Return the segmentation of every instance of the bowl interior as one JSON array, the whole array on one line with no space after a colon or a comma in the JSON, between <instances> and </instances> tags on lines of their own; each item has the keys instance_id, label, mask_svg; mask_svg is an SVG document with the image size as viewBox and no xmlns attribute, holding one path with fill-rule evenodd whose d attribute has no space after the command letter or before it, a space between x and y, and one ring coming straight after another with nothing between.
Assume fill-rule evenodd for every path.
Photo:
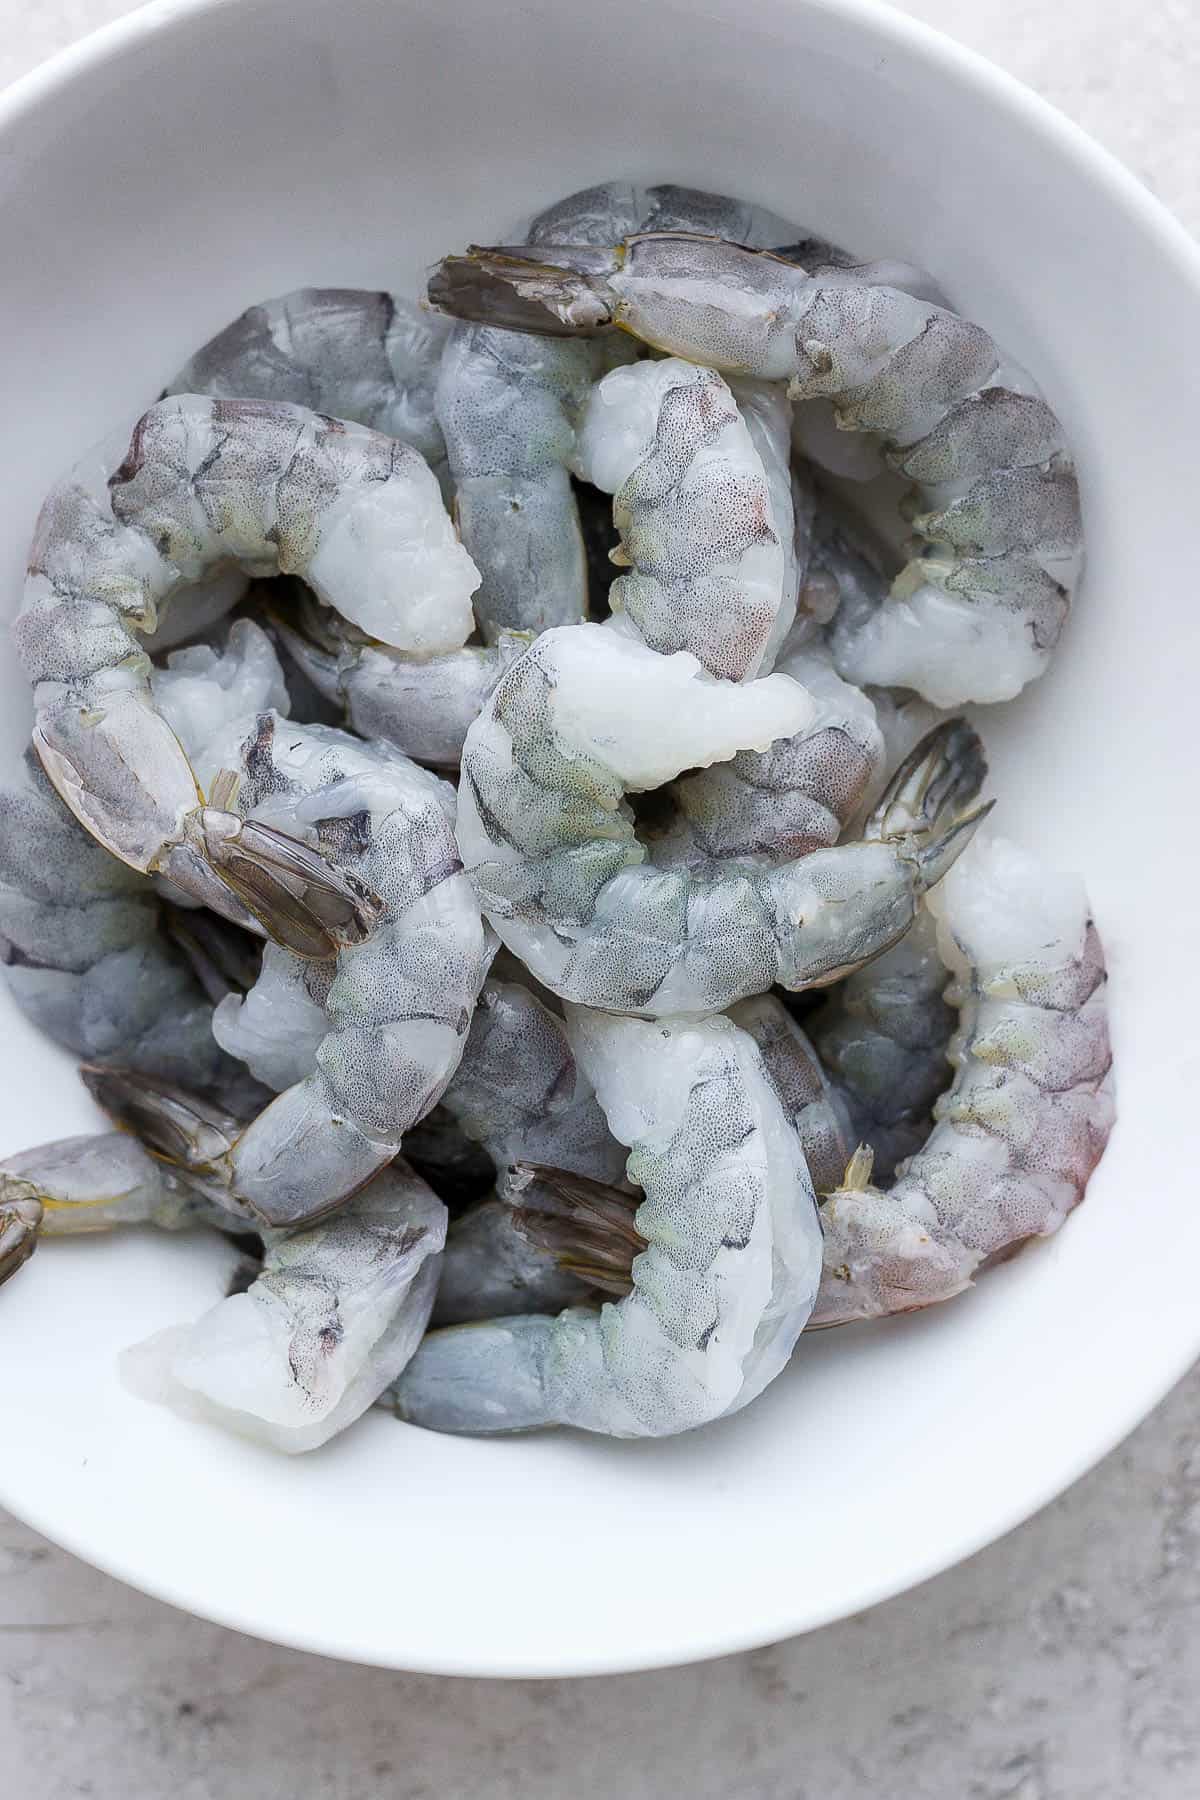
<instances>
[{"instance_id":1,"label":"bowl interior","mask_svg":"<svg viewBox=\"0 0 1200 1800\"><path fill-rule=\"evenodd\" d=\"M308 282L417 290L424 264L471 239L494 239L550 198L603 176L682 180L747 195L861 250L920 261L1037 376L1066 421L1083 471L1090 568L1073 624L1051 673L1018 703L985 718L1001 830L1086 873L1110 957L1121 1119L1086 1204L1065 1230L939 1313L808 1341L766 1398L731 1423L664 1444L618 1444L565 1435L488 1443L439 1438L375 1417L320 1454L290 1463L136 1401L117 1385L117 1349L212 1302L224 1253L211 1244L140 1237L47 1246L0 1303L0 1500L84 1556L180 1605L273 1638L376 1663L474 1673L572 1673L679 1661L785 1635L861 1607L957 1559L1035 1509L1133 1425L1200 1348L1200 1324L1186 1272L1200 1251L1190 1152L1198 977L1192 941L1197 852L1191 824L1197 629L1187 548L1194 526L1197 265L1181 236L1132 182L1028 95L903 21L859 4L780 4L750 15L735 1L610 0L605 9L469 0L431 9L391 0L238 0L238 4L156 8L24 86L0 116L0 373L8 423L0 501L0 567L10 616L40 494L81 449L154 395L186 354L250 301ZM7 1151L88 1126L96 1117L64 1056L36 1038L4 996L0 1144ZM15 747L29 722L24 683L9 654L0 662L3 726Z\"/></svg>"}]
</instances>

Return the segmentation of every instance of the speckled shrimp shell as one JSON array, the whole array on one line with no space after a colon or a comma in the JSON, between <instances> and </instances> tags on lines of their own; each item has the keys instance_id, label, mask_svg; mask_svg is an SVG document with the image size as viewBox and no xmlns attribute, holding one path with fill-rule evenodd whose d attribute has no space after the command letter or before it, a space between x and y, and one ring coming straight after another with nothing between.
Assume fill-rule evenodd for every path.
<instances>
[{"instance_id":1,"label":"speckled shrimp shell","mask_svg":"<svg viewBox=\"0 0 1200 1800\"><path fill-rule=\"evenodd\" d=\"M948 727L904 768L865 841L834 846L788 862L732 861L698 869L651 864L624 795L653 788L681 773L794 734L814 717L814 702L787 677L770 676L747 687L706 677L688 653L659 656L617 629L585 625L544 634L505 676L467 737L459 799L458 842L486 913L505 942L545 987L581 1004L648 1016L720 1010L777 982L791 988L826 984L885 948L907 929L922 892L939 878L965 844L979 816L957 817L961 752L975 741ZM897 797L911 794L923 816L917 833ZM894 806L899 828L892 834L886 820Z\"/></svg>"},{"instance_id":2,"label":"speckled shrimp shell","mask_svg":"<svg viewBox=\"0 0 1200 1800\"><path fill-rule=\"evenodd\" d=\"M690 650L713 675L741 681L758 674L779 642L795 606L792 505L787 469L790 438L786 418L773 438L764 404L755 412L759 430L752 434L728 384L717 373L674 358L617 368L595 386L581 415L573 464L576 473L614 497L614 520L622 541L613 558L629 568L609 589L610 607L625 614L648 646L663 652ZM773 446L771 480L761 449Z\"/></svg>"},{"instance_id":3,"label":"speckled shrimp shell","mask_svg":"<svg viewBox=\"0 0 1200 1800\"><path fill-rule=\"evenodd\" d=\"M124 1354L121 1369L127 1384L141 1395L291 1454L312 1450L352 1424L400 1373L420 1341L432 1304L446 1223L445 1206L403 1162L397 1161L335 1217L302 1231L266 1233L263 1269L244 1291L228 1296L193 1324L170 1328Z\"/></svg>"},{"instance_id":4,"label":"speckled shrimp shell","mask_svg":"<svg viewBox=\"0 0 1200 1800\"><path fill-rule=\"evenodd\" d=\"M455 487L458 524L483 577L476 604L484 635L491 641L503 628L536 631L582 620L588 607L587 571L576 503L569 478L579 416L594 383L615 365L632 359L633 346L620 343L555 342L490 327L485 316L479 324L456 326L443 355L435 402ZM671 185L641 187L610 181L559 200L531 221L528 243L601 244L646 228L712 231L762 246L793 239L797 228L766 211L726 197Z\"/></svg>"},{"instance_id":5,"label":"speckled shrimp shell","mask_svg":"<svg viewBox=\"0 0 1200 1800\"><path fill-rule=\"evenodd\" d=\"M518 251L480 251L444 262L430 280L430 299L446 310L470 318L485 306L490 320L558 335L621 330L664 352L725 373L787 382L792 397L830 399L842 429L877 433L895 470L913 483L914 555L895 579L885 604L865 615L842 610L832 639L839 671L859 684L912 687L937 706L1008 699L1044 668L1061 633L1082 551L1079 500L1073 464L1058 421L1026 373L1007 360L987 332L932 300L866 279L853 269L815 269L713 239L659 232L630 238L608 250L544 246L540 259Z\"/></svg>"},{"instance_id":6,"label":"speckled shrimp shell","mask_svg":"<svg viewBox=\"0 0 1200 1800\"><path fill-rule=\"evenodd\" d=\"M84 1059L101 1060L222 1095L245 1081L245 1071L221 1051L211 1033L213 1005L238 984L222 967L221 926L203 914L190 917L166 905L151 881L108 854L84 831L56 793L30 749L0 791L0 953L6 985L22 1012L43 1032Z\"/></svg>"},{"instance_id":7,"label":"speckled shrimp shell","mask_svg":"<svg viewBox=\"0 0 1200 1800\"><path fill-rule=\"evenodd\" d=\"M646 1247L632 1264L632 1289L625 1298L600 1307L454 1327L430 1334L391 1393L398 1417L432 1428L463 1432L501 1432L564 1424L622 1437L667 1435L691 1429L735 1410L757 1395L785 1363L811 1309L819 1272L820 1236L813 1196L797 1143L750 1039L726 1019L645 1022L568 1009L568 1030L579 1061L593 1083L614 1135L631 1149L627 1172L645 1196L634 1217Z\"/></svg>"},{"instance_id":8,"label":"speckled shrimp shell","mask_svg":"<svg viewBox=\"0 0 1200 1800\"><path fill-rule=\"evenodd\" d=\"M338 419L354 421L411 446L435 469L444 461L445 447L434 413L434 392L439 358L450 326L436 315L401 296L381 291L334 288L302 288L251 306L194 353L164 389L164 395L193 394L225 399L289 402Z\"/></svg>"},{"instance_id":9,"label":"speckled shrimp shell","mask_svg":"<svg viewBox=\"0 0 1200 1800\"><path fill-rule=\"evenodd\" d=\"M937 914L941 955L956 979L947 996L960 1012L949 1054L956 1071L950 1089L936 1102L933 1133L887 1190L871 1186L870 1155L854 1158L843 1182L824 1204L825 1272L813 1325L827 1325L930 1305L961 1292L979 1271L1031 1238L1053 1233L1079 1201L1106 1142L1113 1118L1103 952L1079 879L1052 871L1009 842L980 842L929 903Z\"/></svg>"},{"instance_id":10,"label":"speckled shrimp shell","mask_svg":"<svg viewBox=\"0 0 1200 1800\"><path fill-rule=\"evenodd\" d=\"M522 985L490 979L484 985L461 1062L441 1102L467 1136L484 1145L495 1167L500 1197L490 1198L455 1221L449 1231L433 1321L439 1326L521 1312L557 1310L589 1300L603 1268L563 1267L536 1242L538 1218L558 1207L553 1193L527 1171L514 1176L514 1165L542 1165L609 1184L620 1181L626 1153L612 1135L593 1090L573 1055L564 1022Z\"/></svg>"},{"instance_id":11,"label":"speckled shrimp shell","mask_svg":"<svg viewBox=\"0 0 1200 1800\"><path fill-rule=\"evenodd\" d=\"M436 482L417 452L381 435L288 405L180 397L161 401L139 420L125 460L108 479L71 477L52 492L39 517L15 641L36 693L35 746L52 781L88 831L123 860L141 871L163 871L202 901L219 903L219 889L240 871L246 877L235 890L276 937L303 950L306 940L292 929L297 892L324 926L325 950L361 939L374 919L371 897L349 886L312 850L247 831L229 811L209 805L184 748L153 704L145 644L175 592L231 563L252 574L299 573L330 606L409 652L432 653L461 644L471 629L470 594L478 578L443 509Z\"/></svg>"}]
</instances>

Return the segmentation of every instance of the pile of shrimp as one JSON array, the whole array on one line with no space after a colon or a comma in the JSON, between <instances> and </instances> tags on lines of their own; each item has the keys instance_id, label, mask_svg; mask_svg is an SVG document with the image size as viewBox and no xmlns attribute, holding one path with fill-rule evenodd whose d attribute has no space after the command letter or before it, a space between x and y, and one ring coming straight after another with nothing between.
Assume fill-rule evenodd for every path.
<instances>
[{"instance_id":1,"label":"pile of shrimp","mask_svg":"<svg viewBox=\"0 0 1200 1800\"><path fill-rule=\"evenodd\" d=\"M987 830L985 749L960 707L1009 700L1046 667L1064 628L1082 557L1078 486L1063 428L1033 380L919 268L860 259L759 206L693 189L605 182L549 206L512 245L447 256L419 305L387 292L306 288L253 305L191 356L132 427L82 455L41 506L13 641L33 691L33 737L0 789L0 944L13 1002L74 1057L109 1128L14 1154L0 1165L0 1282L49 1238L137 1226L221 1235L228 1278L209 1311L123 1353L122 1374L136 1394L291 1454L317 1447L378 1404L413 1426L481 1434L563 1425L620 1437L669 1436L746 1406L802 1351L802 1333L948 1302L1028 1241L1054 1233L1082 1198L1114 1118L1102 948L1082 884ZM51 1279L52 1249L21 1280Z\"/></svg>"}]
</instances>

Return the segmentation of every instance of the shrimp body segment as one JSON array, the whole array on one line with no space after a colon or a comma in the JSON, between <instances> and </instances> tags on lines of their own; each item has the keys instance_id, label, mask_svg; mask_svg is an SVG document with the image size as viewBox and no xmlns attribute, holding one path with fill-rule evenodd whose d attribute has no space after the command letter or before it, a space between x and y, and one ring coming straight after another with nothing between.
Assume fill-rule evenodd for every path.
<instances>
[{"instance_id":1,"label":"shrimp body segment","mask_svg":"<svg viewBox=\"0 0 1200 1800\"><path fill-rule=\"evenodd\" d=\"M563 1423L616 1436L660 1436L687 1430L738 1409L759 1393L785 1363L811 1309L820 1265L820 1235L813 1195L800 1150L751 1041L727 1019L638 1021L568 1008L568 1027L576 1054L593 1083L615 1137L630 1147L628 1174L646 1195L634 1217L646 1247L633 1261L631 1293L595 1310L570 1309L553 1318L534 1314L431 1333L392 1392L398 1417L439 1430L498 1433Z\"/></svg>"}]
</instances>

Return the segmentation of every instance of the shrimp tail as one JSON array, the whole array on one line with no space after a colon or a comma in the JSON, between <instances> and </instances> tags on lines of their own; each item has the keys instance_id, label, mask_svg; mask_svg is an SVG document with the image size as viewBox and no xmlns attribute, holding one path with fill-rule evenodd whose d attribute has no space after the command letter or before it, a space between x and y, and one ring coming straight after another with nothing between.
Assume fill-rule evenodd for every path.
<instances>
[{"instance_id":1,"label":"shrimp tail","mask_svg":"<svg viewBox=\"0 0 1200 1800\"><path fill-rule=\"evenodd\" d=\"M926 890L935 886L949 870L968 845L978 828L994 808L995 802L989 801L956 820L940 835L917 850L915 860L920 871L922 884Z\"/></svg>"},{"instance_id":2,"label":"shrimp tail","mask_svg":"<svg viewBox=\"0 0 1200 1800\"><path fill-rule=\"evenodd\" d=\"M428 302L434 309L469 322L549 336L593 336L613 328L613 306L605 278L615 267L613 252L577 246L546 247L540 257L531 257L525 249L471 246L466 255L446 257L431 270L427 283Z\"/></svg>"},{"instance_id":3,"label":"shrimp tail","mask_svg":"<svg viewBox=\"0 0 1200 1800\"><path fill-rule=\"evenodd\" d=\"M910 833L927 839L942 832L947 822L957 819L976 799L989 772L981 738L963 717L954 717L934 727L917 744L896 771L872 813L863 834L866 838L887 841Z\"/></svg>"},{"instance_id":4,"label":"shrimp tail","mask_svg":"<svg viewBox=\"0 0 1200 1800\"><path fill-rule=\"evenodd\" d=\"M632 1195L583 1175L539 1165L519 1165L510 1172L514 1187L522 1190L532 1183L547 1191L554 1208L528 1204L513 1206L513 1223L530 1244L550 1254L563 1271L603 1292L623 1297L633 1289L633 1259L649 1245L637 1228L634 1214L644 1195Z\"/></svg>"},{"instance_id":5,"label":"shrimp tail","mask_svg":"<svg viewBox=\"0 0 1200 1800\"><path fill-rule=\"evenodd\" d=\"M214 807L202 807L187 818L188 837L214 872L263 926L271 938L306 960L323 960L335 955L339 946L363 943L384 911L381 899L354 874L331 865L318 850L269 826Z\"/></svg>"},{"instance_id":6,"label":"shrimp tail","mask_svg":"<svg viewBox=\"0 0 1200 1800\"><path fill-rule=\"evenodd\" d=\"M242 1124L201 1096L138 1072L87 1062L80 1067L81 1078L94 1099L118 1126L133 1132L153 1154L191 1173L209 1173L231 1151Z\"/></svg>"},{"instance_id":7,"label":"shrimp tail","mask_svg":"<svg viewBox=\"0 0 1200 1800\"><path fill-rule=\"evenodd\" d=\"M0 1285L15 1274L32 1255L36 1246L44 1209L32 1186L18 1177L0 1176Z\"/></svg>"}]
</instances>

